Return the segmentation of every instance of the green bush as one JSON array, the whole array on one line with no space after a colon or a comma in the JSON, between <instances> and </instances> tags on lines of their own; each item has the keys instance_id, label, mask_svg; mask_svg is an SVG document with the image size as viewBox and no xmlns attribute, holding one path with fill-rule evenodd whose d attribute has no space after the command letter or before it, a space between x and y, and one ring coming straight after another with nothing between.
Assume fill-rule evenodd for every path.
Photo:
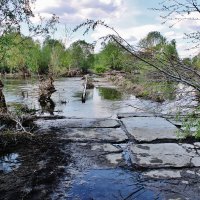
<instances>
[{"instance_id":1,"label":"green bush","mask_svg":"<svg viewBox=\"0 0 200 200\"><path fill-rule=\"evenodd\" d=\"M98 73L104 73L109 69L103 66L96 66L95 68L95 72Z\"/></svg>"}]
</instances>

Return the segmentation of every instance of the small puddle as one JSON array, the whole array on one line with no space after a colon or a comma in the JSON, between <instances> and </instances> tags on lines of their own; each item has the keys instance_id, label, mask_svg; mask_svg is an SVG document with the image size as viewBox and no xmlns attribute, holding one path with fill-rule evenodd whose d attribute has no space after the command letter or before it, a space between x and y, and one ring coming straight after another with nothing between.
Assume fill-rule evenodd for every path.
<instances>
[{"instance_id":1,"label":"small puddle","mask_svg":"<svg viewBox=\"0 0 200 200\"><path fill-rule=\"evenodd\" d=\"M1 157L0 158L0 172L7 173L8 173L16 169L20 166L19 156L20 155L16 153L13 153L5 155Z\"/></svg>"},{"instance_id":2,"label":"small puddle","mask_svg":"<svg viewBox=\"0 0 200 200\"><path fill-rule=\"evenodd\" d=\"M70 190L67 194L67 199L79 199L84 200L93 199L98 200L107 199L111 200L122 199L127 199L150 200L155 199L155 195L159 199L161 199L158 194L151 190L145 187L140 180L140 175L137 173L122 169L92 169L94 170L89 170L85 172L83 176L77 178L72 185Z\"/></svg>"}]
</instances>

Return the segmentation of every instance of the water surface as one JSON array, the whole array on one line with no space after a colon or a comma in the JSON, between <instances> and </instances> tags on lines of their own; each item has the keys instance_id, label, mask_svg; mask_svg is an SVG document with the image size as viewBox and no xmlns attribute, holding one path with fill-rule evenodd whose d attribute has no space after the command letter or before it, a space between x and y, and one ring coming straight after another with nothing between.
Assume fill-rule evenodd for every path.
<instances>
[{"instance_id":1,"label":"water surface","mask_svg":"<svg viewBox=\"0 0 200 200\"><path fill-rule=\"evenodd\" d=\"M81 103L81 98L83 87L81 78L63 78L55 81L55 87L57 91L52 95L52 100L53 104L50 102L51 105L41 105L38 101L38 82L34 80L4 80L5 87L4 92L6 100L8 105L12 106L17 103L28 105L29 108L39 110L39 114L47 115L54 114L63 115L67 117L90 118L96 118L111 117L115 116L119 112L132 112L138 109L137 107L141 108L145 108L144 101L140 100L131 95L127 95L123 94L117 90L112 88L100 87L96 87L93 89L87 90L87 98L86 103ZM135 107L129 106L134 103Z\"/></svg>"}]
</instances>

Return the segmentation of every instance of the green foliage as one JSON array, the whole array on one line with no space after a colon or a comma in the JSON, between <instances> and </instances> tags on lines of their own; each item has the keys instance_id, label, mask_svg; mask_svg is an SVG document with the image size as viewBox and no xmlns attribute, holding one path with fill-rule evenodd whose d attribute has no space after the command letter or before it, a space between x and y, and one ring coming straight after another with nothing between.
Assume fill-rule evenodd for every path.
<instances>
[{"instance_id":1,"label":"green foliage","mask_svg":"<svg viewBox=\"0 0 200 200\"><path fill-rule=\"evenodd\" d=\"M93 50L94 52L94 47L93 45L88 43L83 40L79 40L75 42L70 46L69 51L71 59L70 60L70 65L74 68L80 68L83 72L87 72L89 68L93 67L94 59Z\"/></svg>"},{"instance_id":2,"label":"green foliage","mask_svg":"<svg viewBox=\"0 0 200 200\"><path fill-rule=\"evenodd\" d=\"M94 70L95 70L96 73L104 73L109 69L103 66L95 66Z\"/></svg>"},{"instance_id":3,"label":"green foliage","mask_svg":"<svg viewBox=\"0 0 200 200\"><path fill-rule=\"evenodd\" d=\"M144 39L140 40L139 45L144 49L148 49L150 51L159 50L162 46L166 44L166 39L165 37L160 34L162 33L155 31L151 31L153 32L149 32L147 36Z\"/></svg>"},{"instance_id":4,"label":"green foliage","mask_svg":"<svg viewBox=\"0 0 200 200\"><path fill-rule=\"evenodd\" d=\"M9 72L13 73L17 72L28 73L50 73L57 76L65 74L73 68L82 70L82 72L87 72L91 69L98 73L103 73L109 70L122 70L132 74L137 73L143 74L144 76L151 70L149 66L143 62L136 59L119 46L117 43L112 40L104 43L100 52L94 55L94 46L83 40L79 40L71 44L71 45L67 50L63 43L48 36L42 45L38 41L34 41L31 37L26 37L13 28L13 29L0 37L0 57L2 57L0 64L0 72ZM149 33L145 38L141 40L139 44L143 47L142 50L146 60L151 59L149 55L153 56L157 60L162 61L164 67L166 62L166 57L171 59L178 58L178 54L176 48L176 41L174 40L168 42L166 38L162 36L159 32L154 31ZM184 59L184 63L190 64L191 66L200 67L200 57L196 56L192 60Z\"/></svg>"},{"instance_id":5,"label":"green foliage","mask_svg":"<svg viewBox=\"0 0 200 200\"><path fill-rule=\"evenodd\" d=\"M119 70L123 69L123 67L125 60L126 56L124 52L117 44L113 42L109 42L108 44L104 44L102 51L97 55L96 54L95 64L95 68L101 66L112 69L113 70Z\"/></svg>"},{"instance_id":6,"label":"green foliage","mask_svg":"<svg viewBox=\"0 0 200 200\"><path fill-rule=\"evenodd\" d=\"M171 59L178 58L178 53L176 47L176 42L177 41L173 40L169 42L166 40L168 39L163 36L162 36L160 32L155 31L148 33L148 34L144 39L140 40L139 45L141 47L141 51L143 51L147 56L152 56L159 59L160 60L166 60L167 57L167 60Z\"/></svg>"},{"instance_id":7,"label":"green foliage","mask_svg":"<svg viewBox=\"0 0 200 200\"><path fill-rule=\"evenodd\" d=\"M198 55L192 58L192 65L197 68L199 69L200 67L200 54L198 54Z\"/></svg>"},{"instance_id":8,"label":"green foliage","mask_svg":"<svg viewBox=\"0 0 200 200\"><path fill-rule=\"evenodd\" d=\"M168 59L172 59L173 60L174 58L178 58L178 53L176 47L176 41L174 40L170 41L172 42L167 42L163 47L163 51L165 55L165 57L166 55Z\"/></svg>"},{"instance_id":9,"label":"green foliage","mask_svg":"<svg viewBox=\"0 0 200 200\"><path fill-rule=\"evenodd\" d=\"M200 109L200 107L199 106L196 110L197 112L192 112L186 115L186 117L181 117L179 114L176 119L177 121L181 121L182 123L182 127L181 125L182 131L179 131L179 136L183 136L185 138L189 137L193 137L193 136L198 139L200 138L200 120L198 114L197 114Z\"/></svg>"},{"instance_id":10,"label":"green foliage","mask_svg":"<svg viewBox=\"0 0 200 200\"><path fill-rule=\"evenodd\" d=\"M42 46L42 48L38 41L34 41L32 38L28 38L18 33L13 32L0 37L0 49L3 49L2 54L3 59L0 63L0 72L8 72L12 73L16 72L41 73L50 73L56 76L64 73L72 68L79 68L83 71L86 71L93 66L94 59L93 50L93 46L85 41L80 41L73 43L69 49L66 49L62 42L57 40L52 39L49 37L47 37ZM19 43L18 46L14 44Z\"/></svg>"},{"instance_id":11,"label":"green foliage","mask_svg":"<svg viewBox=\"0 0 200 200\"><path fill-rule=\"evenodd\" d=\"M38 67L38 63L37 62L39 54L38 53L40 47L35 43L31 37L26 37L21 34L22 26L27 32L28 30L29 35L33 37L38 35L43 36L47 34L51 31L55 31L55 25L58 21L58 18L54 15L48 20L43 19L45 18L40 18L40 22L38 24L32 23L36 13L33 13L32 8L34 6L35 0L28 1L16 0L2 0L0 3L0 20L1 24L0 29L0 72L16 72L21 71L24 73L29 71L27 70L37 71ZM29 70L28 65L30 68Z\"/></svg>"}]
</instances>

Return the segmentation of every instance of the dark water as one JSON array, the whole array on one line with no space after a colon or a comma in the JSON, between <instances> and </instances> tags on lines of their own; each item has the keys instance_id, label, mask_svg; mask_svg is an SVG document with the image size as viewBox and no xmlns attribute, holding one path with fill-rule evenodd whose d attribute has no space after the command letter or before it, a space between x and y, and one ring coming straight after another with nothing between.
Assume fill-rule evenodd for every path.
<instances>
[{"instance_id":1,"label":"dark water","mask_svg":"<svg viewBox=\"0 0 200 200\"><path fill-rule=\"evenodd\" d=\"M81 101L81 96L83 87L81 78L64 78L55 81L55 87L57 91L52 95L52 100L53 104L47 105L41 105L38 101L38 82L34 80L4 80L5 87L4 91L5 97L7 102L11 107L17 104L26 104L29 108L39 110L38 114L48 115L53 114L63 115L67 117L96 118L106 117L110 117L114 116L119 112L132 112L137 109L128 105L132 103L140 108L144 107L143 102L137 99L133 96L125 95L121 93L115 89L103 87L103 88L100 87L88 90L87 91L87 98L86 103L83 104Z\"/></svg>"},{"instance_id":2,"label":"dark water","mask_svg":"<svg viewBox=\"0 0 200 200\"><path fill-rule=\"evenodd\" d=\"M17 169L20 165L19 154L15 153L10 153L12 154L7 154L2 156L1 158L0 156L0 171L6 173L8 173L12 171Z\"/></svg>"},{"instance_id":3,"label":"dark water","mask_svg":"<svg viewBox=\"0 0 200 200\"><path fill-rule=\"evenodd\" d=\"M67 194L67 199L77 199L86 200L93 199L97 200L108 199L112 200L121 199L133 199L144 200L160 199L159 194L149 189L148 190L144 184L140 181L140 177L138 173L135 173L128 170L116 169L95 169L93 170L89 170L85 172L83 176L76 179L70 190Z\"/></svg>"}]
</instances>

